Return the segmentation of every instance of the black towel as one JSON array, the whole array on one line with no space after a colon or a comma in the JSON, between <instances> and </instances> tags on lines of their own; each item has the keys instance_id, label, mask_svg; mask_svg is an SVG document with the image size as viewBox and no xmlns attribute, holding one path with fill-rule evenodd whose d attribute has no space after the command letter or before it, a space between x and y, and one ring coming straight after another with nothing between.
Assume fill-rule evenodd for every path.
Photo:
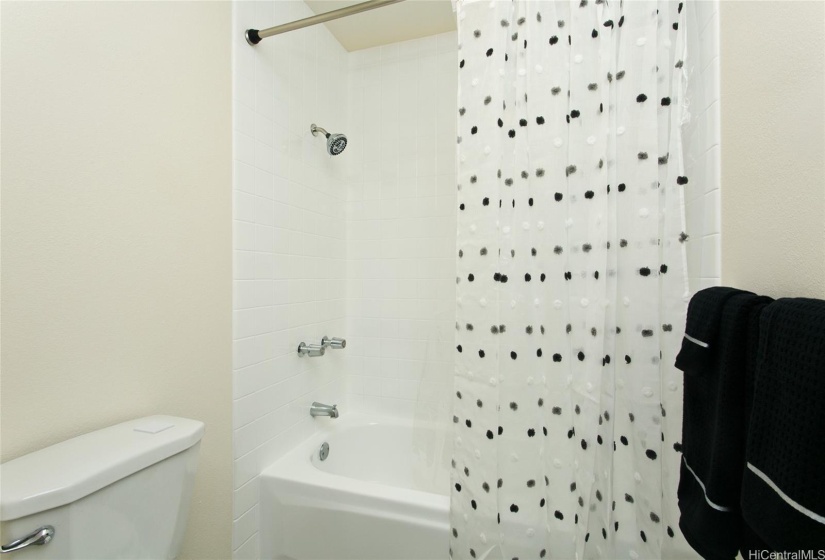
<instances>
[{"instance_id":1,"label":"black towel","mask_svg":"<svg viewBox=\"0 0 825 560\"><path fill-rule=\"evenodd\" d=\"M688 311L686 335L675 365L684 371L684 410L682 443L683 457L678 494L681 515L679 524L688 543L706 559L729 560L735 558L741 544L743 529L739 507L743 470L748 411L747 386L755 364L756 344L758 337L758 318L761 312L772 300L744 291L720 287L700 291L691 300Z\"/></svg>"},{"instance_id":2,"label":"black towel","mask_svg":"<svg viewBox=\"0 0 825 560\"><path fill-rule=\"evenodd\" d=\"M691 298L688 308L685 331L680 351L675 360L675 366L684 372L691 371L695 372L709 368L713 357L713 351L709 346L709 341L716 340L719 332L722 309L729 298L736 294L749 293L734 288L724 287L712 287L698 292Z\"/></svg>"},{"instance_id":3,"label":"black towel","mask_svg":"<svg viewBox=\"0 0 825 560\"><path fill-rule=\"evenodd\" d=\"M756 533L776 551L825 550L825 301L801 298L779 299L765 310L760 321L760 340L746 453L746 467L743 481L741 505L744 519Z\"/></svg>"}]
</instances>

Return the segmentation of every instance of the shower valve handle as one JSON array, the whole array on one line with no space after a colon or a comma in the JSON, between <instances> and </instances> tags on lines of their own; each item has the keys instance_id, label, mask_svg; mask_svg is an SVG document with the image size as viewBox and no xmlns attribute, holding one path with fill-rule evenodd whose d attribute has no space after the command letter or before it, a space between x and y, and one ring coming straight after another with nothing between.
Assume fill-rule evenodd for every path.
<instances>
[{"instance_id":1,"label":"shower valve handle","mask_svg":"<svg viewBox=\"0 0 825 560\"><path fill-rule=\"evenodd\" d=\"M342 338L332 337L332 338L325 336L322 339L322 344L321 344L324 348L339 349L344 349L346 346L346 340Z\"/></svg>"},{"instance_id":2,"label":"shower valve handle","mask_svg":"<svg viewBox=\"0 0 825 560\"><path fill-rule=\"evenodd\" d=\"M322 345L318 345L308 344L301 342L298 347L298 353L299 357L307 356L308 357L319 357L324 355L327 348Z\"/></svg>"}]
</instances>

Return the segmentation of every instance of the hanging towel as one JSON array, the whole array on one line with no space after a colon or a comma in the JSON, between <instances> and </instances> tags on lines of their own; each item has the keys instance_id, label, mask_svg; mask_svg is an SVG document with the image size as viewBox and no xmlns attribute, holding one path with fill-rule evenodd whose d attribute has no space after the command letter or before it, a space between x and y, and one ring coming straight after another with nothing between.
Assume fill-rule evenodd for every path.
<instances>
[{"instance_id":1,"label":"hanging towel","mask_svg":"<svg viewBox=\"0 0 825 560\"><path fill-rule=\"evenodd\" d=\"M719 332L721 312L728 299L737 294L748 293L738 289L726 287L712 287L698 292L692 297L689 303L685 330L680 351L675 359L675 366L684 372L689 370L695 373L710 368L714 352L710 345L710 341L715 341Z\"/></svg>"},{"instance_id":2,"label":"hanging towel","mask_svg":"<svg viewBox=\"0 0 825 560\"><path fill-rule=\"evenodd\" d=\"M760 322L760 336L752 410L747 441L746 466L743 482L741 506L744 519L756 533L776 551L825 550L825 301L801 298L779 299L763 312Z\"/></svg>"},{"instance_id":3,"label":"hanging towel","mask_svg":"<svg viewBox=\"0 0 825 560\"><path fill-rule=\"evenodd\" d=\"M684 372L684 407L682 448L683 452L678 493L681 516L679 525L688 543L707 560L730 560L736 557L742 539L743 529L739 506L743 472L748 410L747 385L755 367L759 315L772 299L736 289L719 287L700 291L690 300L685 337L675 365Z\"/></svg>"}]
</instances>

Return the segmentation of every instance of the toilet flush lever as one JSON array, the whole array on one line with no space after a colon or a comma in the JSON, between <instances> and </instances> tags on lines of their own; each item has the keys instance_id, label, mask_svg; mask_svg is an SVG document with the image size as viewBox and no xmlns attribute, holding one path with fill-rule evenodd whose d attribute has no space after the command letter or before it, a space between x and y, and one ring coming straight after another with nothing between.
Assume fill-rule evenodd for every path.
<instances>
[{"instance_id":1,"label":"toilet flush lever","mask_svg":"<svg viewBox=\"0 0 825 560\"><path fill-rule=\"evenodd\" d=\"M39 528L27 535L19 539L14 540L6 545L0 546L0 554L15 552L33 545L44 545L51 541L55 533L54 526L47 525Z\"/></svg>"},{"instance_id":2,"label":"toilet flush lever","mask_svg":"<svg viewBox=\"0 0 825 560\"><path fill-rule=\"evenodd\" d=\"M346 339L334 337L332 338L325 336L322 339L322 346L325 348L338 349L342 349L346 348Z\"/></svg>"}]
</instances>

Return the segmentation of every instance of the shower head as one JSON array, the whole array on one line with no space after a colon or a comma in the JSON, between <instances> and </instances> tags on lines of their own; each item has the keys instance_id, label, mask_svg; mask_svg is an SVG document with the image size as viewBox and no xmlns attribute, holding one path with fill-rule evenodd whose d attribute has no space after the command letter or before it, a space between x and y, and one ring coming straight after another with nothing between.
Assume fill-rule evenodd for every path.
<instances>
[{"instance_id":1,"label":"shower head","mask_svg":"<svg viewBox=\"0 0 825 560\"><path fill-rule=\"evenodd\" d=\"M330 156L334 156L343 152L347 144L347 138L344 134L338 133L333 134L329 133L324 129L313 124L312 123L311 128L312 135L316 137L318 133L322 133L327 139L327 150Z\"/></svg>"}]
</instances>

